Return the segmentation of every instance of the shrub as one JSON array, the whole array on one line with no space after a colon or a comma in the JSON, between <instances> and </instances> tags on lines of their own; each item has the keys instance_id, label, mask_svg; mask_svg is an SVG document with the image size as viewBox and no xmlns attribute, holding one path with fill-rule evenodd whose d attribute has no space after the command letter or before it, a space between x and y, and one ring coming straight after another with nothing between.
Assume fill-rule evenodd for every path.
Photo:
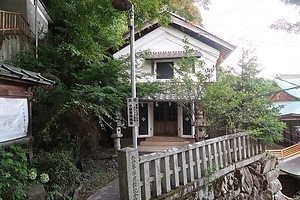
<instances>
[{"instance_id":1,"label":"shrub","mask_svg":"<svg viewBox=\"0 0 300 200\"><path fill-rule=\"evenodd\" d=\"M24 187L28 181L28 164L26 154L27 150L19 146L12 146L6 150L0 148L0 199L6 200L15 199L21 200L22 199L26 199L26 195Z\"/></svg>"},{"instance_id":2,"label":"shrub","mask_svg":"<svg viewBox=\"0 0 300 200\"><path fill-rule=\"evenodd\" d=\"M47 192L48 198L53 199L66 199L70 195L72 195L76 187L76 180L79 175L79 171L71 160L70 156L64 151L51 153L47 152L41 151L34 157L33 164L35 168L39 171L43 171L43 172L48 174L50 179L46 186L45 184Z\"/></svg>"}]
</instances>

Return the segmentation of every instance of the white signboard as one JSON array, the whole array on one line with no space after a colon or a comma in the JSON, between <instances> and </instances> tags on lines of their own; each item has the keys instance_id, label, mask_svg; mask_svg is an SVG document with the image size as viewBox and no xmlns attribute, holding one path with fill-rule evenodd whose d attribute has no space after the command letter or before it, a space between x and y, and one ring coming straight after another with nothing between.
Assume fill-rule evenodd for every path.
<instances>
[{"instance_id":1,"label":"white signboard","mask_svg":"<svg viewBox=\"0 0 300 200\"><path fill-rule=\"evenodd\" d=\"M23 137L27 135L29 121L28 118L28 108L27 99L5 98L0 98L0 142L3 142Z\"/></svg>"},{"instance_id":2,"label":"white signboard","mask_svg":"<svg viewBox=\"0 0 300 200\"><path fill-rule=\"evenodd\" d=\"M128 115L128 126L130 127L139 126L139 109L138 98L129 98L127 99Z\"/></svg>"}]
</instances>

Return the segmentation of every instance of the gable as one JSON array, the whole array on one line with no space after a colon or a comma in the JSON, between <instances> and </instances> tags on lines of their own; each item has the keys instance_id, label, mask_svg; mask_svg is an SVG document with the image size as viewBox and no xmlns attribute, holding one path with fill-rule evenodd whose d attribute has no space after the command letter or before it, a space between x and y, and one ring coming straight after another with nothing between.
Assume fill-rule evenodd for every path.
<instances>
[{"instance_id":1,"label":"gable","mask_svg":"<svg viewBox=\"0 0 300 200\"><path fill-rule=\"evenodd\" d=\"M289 101L293 101L297 100L297 99L287 94L286 92L282 91L281 92L277 92L271 96L270 101L274 102Z\"/></svg>"},{"instance_id":2,"label":"gable","mask_svg":"<svg viewBox=\"0 0 300 200\"><path fill-rule=\"evenodd\" d=\"M148 50L155 52L165 52L184 51L184 47L185 43L182 41L186 36L189 42L190 48L191 48L202 53L204 59L208 60L215 63L219 57L220 51L182 32L172 27L159 27L147 34L137 39L135 43L135 48L136 52ZM129 54L130 50L129 44L113 55L117 58L123 55Z\"/></svg>"},{"instance_id":3,"label":"gable","mask_svg":"<svg viewBox=\"0 0 300 200\"><path fill-rule=\"evenodd\" d=\"M276 85L277 84L283 91L284 89L284 93L292 99L297 100L299 100L300 98L300 88L299 90L300 82L300 77L297 77L297 75L281 75L275 78Z\"/></svg>"}]
</instances>

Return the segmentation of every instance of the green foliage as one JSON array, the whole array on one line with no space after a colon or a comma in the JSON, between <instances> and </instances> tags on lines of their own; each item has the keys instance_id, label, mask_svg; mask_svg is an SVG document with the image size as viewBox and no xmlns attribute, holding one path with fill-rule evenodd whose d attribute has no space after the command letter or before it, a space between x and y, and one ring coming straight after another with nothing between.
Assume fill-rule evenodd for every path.
<instances>
[{"instance_id":1,"label":"green foliage","mask_svg":"<svg viewBox=\"0 0 300 200\"><path fill-rule=\"evenodd\" d=\"M169 9L167 9L173 13L175 13L184 18L188 21L194 23L192 24L203 26L202 23L202 17L199 8L193 3L196 1L192 0L172 0L172 2Z\"/></svg>"},{"instance_id":2,"label":"green foliage","mask_svg":"<svg viewBox=\"0 0 300 200\"><path fill-rule=\"evenodd\" d=\"M124 106L124 97L122 93L113 87L107 86L103 87L87 85L78 85L74 90L74 100L71 105L79 106L83 108L83 109L87 111L91 111L98 117L100 125L104 128L104 124L109 125L107 119L113 120L115 116Z\"/></svg>"},{"instance_id":3,"label":"green foliage","mask_svg":"<svg viewBox=\"0 0 300 200\"><path fill-rule=\"evenodd\" d=\"M15 200L26 199L26 196L24 187L28 181L28 164L26 155L27 151L19 146L11 146L8 150L0 149L0 199L6 200Z\"/></svg>"},{"instance_id":4,"label":"green foliage","mask_svg":"<svg viewBox=\"0 0 300 200\"><path fill-rule=\"evenodd\" d=\"M120 12L113 8L110 0L97 1L93 0L84 1L62 0L45 0L44 2L54 23L49 25L49 31L43 41L39 42L38 55L38 60L35 59L35 54L28 52L23 52L12 61L13 65L41 73L48 78L55 80L56 84L51 90L44 90L38 89L34 91L33 120L33 134L38 142L38 147L46 144L49 149L53 145L64 146L77 145L76 140L72 130L66 125L63 116L70 116L74 111L73 106L77 113L87 113L95 116L94 120L98 120L101 127L109 127L110 121L121 112L130 93L129 74L129 67L126 60L117 61L113 59L111 54L120 48L128 41L122 36L128 29L127 20L129 12ZM153 21L158 19L161 24L168 24L170 20L169 12L162 12L163 8L176 6L172 0L136 1L131 1L135 6L135 23L140 26L146 21ZM144 94L150 89L143 86L138 86L141 90L140 94ZM75 123L79 124L86 121L78 118ZM181 5L177 10L183 9ZM194 1L188 1L190 5ZM195 6L186 6L190 8ZM86 132L90 132L89 128Z\"/></svg>"},{"instance_id":5,"label":"green foliage","mask_svg":"<svg viewBox=\"0 0 300 200\"><path fill-rule=\"evenodd\" d=\"M169 81L168 84L169 88L165 91L169 91L177 96L177 98L183 101L182 105L186 114L188 115L192 123L195 127L196 132L195 136L196 142L204 137L204 135L200 135L200 130L198 127L198 123L196 123L198 120L203 118L201 105L202 105L203 95L205 91L205 85L210 81L213 76L214 68L205 66L205 62L197 57L197 53L194 49L190 48L188 40L186 36L183 40L185 44L184 49L184 56L180 59L177 60L173 67L175 73L174 78ZM190 107L194 104L194 108Z\"/></svg>"},{"instance_id":6,"label":"green foliage","mask_svg":"<svg viewBox=\"0 0 300 200\"><path fill-rule=\"evenodd\" d=\"M204 87L207 82L212 78L213 74L213 68L207 68L204 61L199 59L195 55L195 50L190 48L188 39L186 37L182 39L185 44L184 49L184 55L180 60L179 58L173 67L176 74L174 78L170 80L170 89L173 93L177 95L179 99L183 99L189 102L195 102L195 104L199 104L204 91Z\"/></svg>"},{"instance_id":7,"label":"green foliage","mask_svg":"<svg viewBox=\"0 0 300 200\"><path fill-rule=\"evenodd\" d=\"M70 158L66 152L53 152L55 153L41 151L36 154L33 161L33 166L39 171L43 171L49 175L50 179L46 186L45 186L49 199L70 199L73 193L77 186L76 181L79 175L79 171L73 163Z\"/></svg>"},{"instance_id":8,"label":"green foliage","mask_svg":"<svg viewBox=\"0 0 300 200\"><path fill-rule=\"evenodd\" d=\"M7 199L16 200L27 199L27 196L25 192L25 187L36 184L47 184L49 180L49 175L40 170L33 167L29 162L27 158L27 149L20 146L11 146L7 149L0 149L0 199Z\"/></svg>"},{"instance_id":9,"label":"green foliage","mask_svg":"<svg viewBox=\"0 0 300 200\"><path fill-rule=\"evenodd\" d=\"M251 51L244 51L241 59L239 65L241 72L238 76L228 72L221 73L217 82L206 88L206 91L203 97L203 106L205 115L209 123L209 127L211 132L218 130L224 130L227 134L245 130L248 133L254 138L262 140L267 143L270 143L281 140L281 132L285 126L279 119L279 108L275 107L269 99L270 93L276 90L271 81L257 77L259 71L257 68L256 57L251 56Z\"/></svg>"},{"instance_id":10,"label":"green foliage","mask_svg":"<svg viewBox=\"0 0 300 200\"><path fill-rule=\"evenodd\" d=\"M207 189L211 181L214 180L215 177L214 176L216 172L217 172L219 168L216 164L211 164L213 165L209 166L205 169L203 169L204 179L204 183L203 188L206 189Z\"/></svg>"}]
</instances>

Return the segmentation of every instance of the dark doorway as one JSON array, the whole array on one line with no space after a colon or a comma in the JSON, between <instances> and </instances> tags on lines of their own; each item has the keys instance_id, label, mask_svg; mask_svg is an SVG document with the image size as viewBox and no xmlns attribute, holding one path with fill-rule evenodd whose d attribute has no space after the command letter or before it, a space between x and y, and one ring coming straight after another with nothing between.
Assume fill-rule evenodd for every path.
<instances>
[{"instance_id":1,"label":"dark doorway","mask_svg":"<svg viewBox=\"0 0 300 200\"><path fill-rule=\"evenodd\" d=\"M148 104L146 103L142 103L140 104L139 105L139 124L140 122L139 131L139 135L148 135Z\"/></svg>"},{"instance_id":2,"label":"dark doorway","mask_svg":"<svg viewBox=\"0 0 300 200\"><path fill-rule=\"evenodd\" d=\"M177 126L178 128L177 121L177 104L173 102L157 102L154 107L154 135L159 136L177 136Z\"/></svg>"}]
</instances>

